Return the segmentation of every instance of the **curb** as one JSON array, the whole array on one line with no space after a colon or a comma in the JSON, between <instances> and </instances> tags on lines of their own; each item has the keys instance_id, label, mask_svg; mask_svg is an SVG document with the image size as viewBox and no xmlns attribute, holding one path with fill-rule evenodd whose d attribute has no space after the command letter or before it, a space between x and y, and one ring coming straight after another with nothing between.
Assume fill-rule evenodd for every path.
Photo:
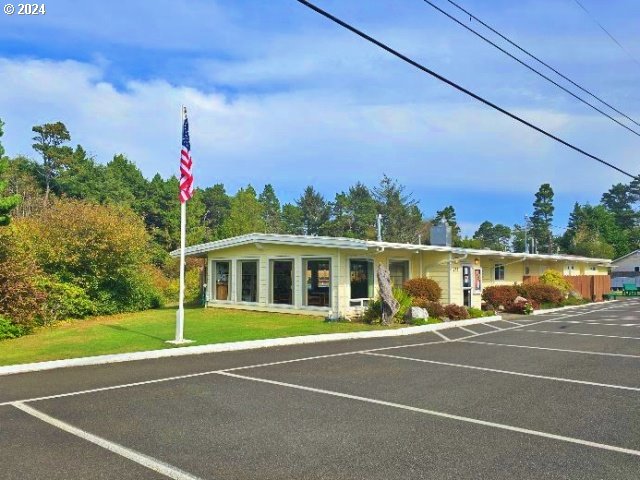
<instances>
[{"instance_id":1,"label":"curb","mask_svg":"<svg viewBox=\"0 0 640 480\"><path fill-rule=\"evenodd\" d=\"M248 350L272 347L309 344L345 340L402 336L411 335L501 320L501 315L474 319L454 321L418 326L414 326L390 330L368 331L344 333L310 335L259 340L211 344L196 346L180 347L120 354L112 354L14 365L0 367L0 376L72 367L98 365L123 362L204 354Z\"/></svg>"},{"instance_id":2,"label":"curb","mask_svg":"<svg viewBox=\"0 0 640 480\"><path fill-rule=\"evenodd\" d=\"M597 305L603 304L607 304L616 301L614 300L604 300L600 302L591 302L586 304L570 306L553 308L540 310L534 310L530 315L543 315L549 313L553 313L566 310L580 308Z\"/></svg>"}]
</instances>

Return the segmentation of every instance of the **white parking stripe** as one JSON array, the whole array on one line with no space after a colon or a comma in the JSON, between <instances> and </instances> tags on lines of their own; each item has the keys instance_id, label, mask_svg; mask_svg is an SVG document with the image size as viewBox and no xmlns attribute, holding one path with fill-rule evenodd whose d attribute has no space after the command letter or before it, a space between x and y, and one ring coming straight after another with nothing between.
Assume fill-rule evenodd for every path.
<instances>
[{"instance_id":1,"label":"white parking stripe","mask_svg":"<svg viewBox=\"0 0 640 480\"><path fill-rule=\"evenodd\" d=\"M625 339L640 340L640 337L625 336L621 336L598 334L594 334L574 332L547 331L543 330L529 329L525 329L520 331L528 332L550 334L556 334L573 335L584 336L597 337L612 338Z\"/></svg>"},{"instance_id":2,"label":"white parking stripe","mask_svg":"<svg viewBox=\"0 0 640 480\"><path fill-rule=\"evenodd\" d=\"M428 415L453 420L534 436L611 451L637 456L640 456L640 450L621 447L560 435L514 426L488 421L432 410L391 402L333 391L271 380L235 374L227 372L222 372L218 374L245 380L274 385L304 391L364 402Z\"/></svg>"},{"instance_id":3,"label":"white parking stripe","mask_svg":"<svg viewBox=\"0 0 640 480\"><path fill-rule=\"evenodd\" d=\"M527 324L524 324L512 321L502 319L504 320L501 321L512 324L519 326L524 326Z\"/></svg>"},{"instance_id":4,"label":"white parking stripe","mask_svg":"<svg viewBox=\"0 0 640 480\"><path fill-rule=\"evenodd\" d=\"M483 325L487 327L489 327L496 330L504 330L500 328L493 325L489 323L481 323L481 325Z\"/></svg>"},{"instance_id":5,"label":"white parking stripe","mask_svg":"<svg viewBox=\"0 0 640 480\"><path fill-rule=\"evenodd\" d=\"M458 327L458 328L467 332L473 335L475 335L480 332L476 332L468 328L462 327Z\"/></svg>"},{"instance_id":6,"label":"white parking stripe","mask_svg":"<svg viewBox=\"0 0 640 480\"><path fill-rule=\"evenodd\" d=\"M547 380L601 387L616 389L635 391L640 391L640 388L620 385L609 384L557 377L524 373L512 371L482 367L464 364L460 364L408 357L395 355L377 353L373 352L365 352L362 354L373 356L383 357L432 364L467 369L485 371L495 373L512 375Z\"/></svg>"},{"instance_id":7,"label":"white parking stripe","mask_svg":"<svg viewBox=\"0 0 640 480\"><path fill-rule=\"evenodd\" d=\"M486 342L460 339L459 342L466 343L495 346L504 347L509 347L531 349L550 351L555 351L571 353L605 356L609 356L631 358L636 358L640 359L640 355L626 354L612 353L588 351L545 347L511 344Z\"/></svg>"},{"instance_id":8,"label":"white parking stripe","mask_svg":"<svg viewBox=\"0 0 640 480\"><path fill-rule=\"evenodd\" d=\"M549 323L565 323L572 324L595 325L611 326L630 327L640 327L640 323L618 323L606 322L592 321L586 320L588 321L564 320L549 320Z\"/></svg>"},{"instance_id":9,"label":"white parking stripe","mask_svg":"<svg viewBox=\"0 0 640 480\"><path fill-rule=\"evenodd\" d=\"M432 333L435 333L442 338L447 342L449 342L452 340L440 332L439 331L435 331Z\"/></svg>"},{"instance_id":10,"label":"white parking stripe","mask_svg":"<svg viewBox=\"0 0 640 480\"><path fill-rule=\"evenodd\" d=\"M40 411L16 401L13 406L30 415L57 428L101 447L118 455L128 459L158 473L175 480L201 480L200 478L190 474L178 468L146 455L80 429L60 420L54 418Z\"/></svg>"}]
</instances>

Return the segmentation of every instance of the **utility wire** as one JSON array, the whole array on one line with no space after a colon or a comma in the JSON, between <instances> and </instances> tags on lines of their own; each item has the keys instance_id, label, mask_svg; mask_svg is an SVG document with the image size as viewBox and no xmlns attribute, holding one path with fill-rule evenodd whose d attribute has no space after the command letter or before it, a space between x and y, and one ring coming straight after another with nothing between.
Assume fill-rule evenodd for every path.
<instances>
[{"instance_id":1,"label":"utility wire","mask_svg":"<svg viewBox=\"0 0 640 480\"><path fill-rule=\"evenodd\" d=\"M431 0L423 0L423 1L467 30L502 52L509 57L522 65L526 68L543 78L581 102L587 105L627 130L640 137L640 133L626 125L607 113L563 86L541 72L515 56L475 30L462 22L430 1Z\"/></svg>"},{"instance_id":2,"label":"utility wire","mask_svg":"<svg viewBox=\"0 0 640 480\"><path fill-rule=\"evenodd\" d=\"M591 18L593 22L597 24L604 33L621 49L638 65L640 66L640 62L615 38L591 13L590 11L586 9L582 3L578 0L573 1Z\"/></svg>"},{"instance_id":3,"label":"utility wire","mask_svg":"<svg viewBox=\"0 0 640 480\"><path fill-rule=\"evenodd\" d=\"M457 8L482 25L519 50L546 67L579 89L613 110L638 126L640 126L640 124L632 118L584 87L580 85L535 55L522 47L492 27L452 0L446 0L452 5Z\"/></svg>"},{"instance_id":4,"label":"utility wire","mask_svg":"<svg viewBox=\"0 0 640 480\"><path fill-rule=\"evenodd\" d=\"M314 4L306 0L295 0L303 5L348 30L411 65L462 92L519 122L566 146L571 149L580 153L629 177L640 181L640 177L637 177L626 171L568 142L514 114L463 87L388 46L333 15L320 8Z\"/></svg>"}]
</instances>

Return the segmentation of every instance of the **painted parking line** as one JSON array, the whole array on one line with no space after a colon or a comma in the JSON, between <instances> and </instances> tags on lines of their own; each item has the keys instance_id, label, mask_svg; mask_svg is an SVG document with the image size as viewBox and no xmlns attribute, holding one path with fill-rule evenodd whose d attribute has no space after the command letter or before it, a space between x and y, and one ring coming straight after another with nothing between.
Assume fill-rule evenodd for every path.
<instances>
[{"instance_id":1,"label":"painted parking line","mask_svg":"<svg viewBox=\"0 0 640 480\"><path fill-rule=\"evenodd\" d=\"M482 323L479 325L481 325L492 328L492 329L500 331L504 329L497 327L496 326L489 323Z\"/></svg>"},{"instance_id":2,"label":"painted parking line","mask_svg":"<svg viewBox=\"0 0 640 480\"><path fill-rule=\"evenodd\" d=\"M525 326L528 324L524 324L508 320L504 320L504 319L501 321L508 323L519 326ZM545 319L544 321L546 321Z\"/></svg>"},{"instance_id":3,"label":"painted parking line","mask_svg":"<svg viewBox=\"0 0 640 480\"><path fill-rule=\"evenodd\" d=\"M468 328L462 327L457 327L460 329L469 333L473 335L476 335L480 332L476 332Z\"/></svg>"},{"instance_id":4,"label":"painted parking line","mask_svg":"<svg viewBox=\"0 0 640 480\"><path fill-rule=\"evenodd\" d=\"M504 347L519 348L563 352L581 354L604 356L631 358L635 358L640 359L640 355L600 352L568 349L564 349L545 347L523 345L500 343L477 341L465 339L466 340L458 340L463 343L466 343Z\"/></svg>"},{"instance_id":5,"label":"painted parking line","mask_svg":"<svg viewBox=\"0 0 640 480\"><path fill-rule=\"evenodd\" d=\"M46 423L77 437L94 444L120 456L128 459L162 475L175 480L202 480L199 478L171 465L121 445L85 431L71 425L48 415L32 407L19 402L11 404L16 408Z\"/></svg>"},{"instance_id":6,"label":"painted parking line","mask_svg":"<svg viewBox=\"0 0 640 480\"><path fill-rule=\"evenodd\" d=\"M438 331L434 331L433 333L437 334L439 336L445 340L445 341L449 342L452 340L440 332Z\"/></svg>"},{"instance_id":7,"label":"painted parking line","mask_svg":"<svg viewBox=\"0 0 640 480\"><path fill-rule=\"evenodd\" d=\"M610 338L623 339L640 340L640 337L628 336L605 335L603 334L594 334L574 332L566 332L552 331L532 329L524 329L520 331L528 332L548 334L552 334L575 335L580 336L599 337Z\"/></svg>"},{"instance_id":8,"label":"painted parking line","mask_svg":"<svg viewBox=\"0 0 640 480\"><path fill-rule=\"evenodd\" d=\"M409 357L371 352L363 352L364 355L374 356L418 362L473 370L484 371L501 374L505 374L539 379L562 382L580 384L590 386L635 391L640 392L640 387L634 387L594 382L550 376L524 373L520 372L498 369L469 365L415 358Z\"/></svg>"},{"instance_id":9,"label":"painted parking line","mask_svg":"<svg viewBox=\"0 0 640 480\"><path fill-rule=\"evenodd\" d=\"M607 322L587 320L583 321L571 320L549 320L548 323L565 323L572 324L595 325L611 326L632 327L640 327L640 323L623 323Z\"/></svg>"},{"instance_id":10,"label":"painted parking line","mask_svg":"<svg viewBox=\"0 0 640 480\"><path fill-rule=\"evenodd\" d=\"M219 375L250 381L268 384L347 399L404 410L436 417L444 418L498 429L580 445L605 450L637 456L640 456L640 450L599 443L581 439L504 424L432 410L360 396L329 390L272 380L236 374L229 372L220 372Z\"/></svg>"}]
</instances>

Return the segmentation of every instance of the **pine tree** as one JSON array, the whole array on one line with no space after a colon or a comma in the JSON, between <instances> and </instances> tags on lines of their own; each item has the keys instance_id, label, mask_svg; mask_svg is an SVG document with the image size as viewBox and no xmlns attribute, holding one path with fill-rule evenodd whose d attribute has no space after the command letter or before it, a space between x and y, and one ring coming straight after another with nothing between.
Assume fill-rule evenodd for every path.
<instances>
[{"instance_id":1,"label":"pine tree","mask_svg":"<svg viewBox=\"0 0 640 480\"><path fill-rule=\"evenodd\" d=\"M262 220L264 224L264 233L280 233L282 229L282 214L279 200L272 185L271 184L267 184L258 198L259 201L263 207Z\"/></svg>"},{"instance_id":2,"label":"pine tree","mask_svg":"<svg viewBox=\"0 0 640 480\"><path fill-rule=\"evenodd\" d=\"M330 216L330 208L323 196L315 190L313 186L308 186L301 197L295 202L301 212L303 230L306 235L321 235L325 233Z\"/></svg>"},{"instance_id":3,"label":"pine tree","mask_svg":"<svg viewBox=\"0 0 640 480\"><path fill-rule=\"evenodd\" d=\"M533 204L534 210L531 217L532 229L532 234L538 243L538 250L545 253L554 253L554 241L551 228L553 219L554 207L553 203L554 195L553 190L549 184L542 184L535 196L535 200Z\"/></svg>"},{"instance_id":4,"label":"pine tree","mask_svg":"<svg viewBox=\"0 0 640 480\"><path fill-rule=\"evenodd\" d=\"M418 233L422 225L422 214L419 209L416 202L411 195L404 194L405 187L401 185L396 181L391 179L387 175L383 175L379 185L373 189L373 196L377 204L377 212L382 214L382 220L383 240L391 242L409 243L416 242Z\"/></svg>"},{"instance_id":5,"label":"pine tree","mask_svg":"<svg viewBox=\"0 0 640 480\"><path fill-rule=\"evenodd\" d=\"M261 227L263 227L262 218L264 207L258 200L255 189L250 184L245 188L241 188L231 200L229 214L222 226L222 234L225 238L237 236L261 231Z\"/></svg>"},{"instance_id":6,"label":"pine tree","mask_svg":"<svg viewBox=\"0 0 640 480\"><path fill-rule=\"evenodd\" d=\"M41 170L45 188L44 204L48 204L53 182L67 166L73 151L70 147L62 145L70 140L70 135L65 125L61 122L57 122L32 127L32 131L37 134L33 139L36 142L32 146L42 157L43 162Z\"/></svg>"},{"instance_id":7,"label":"pine tree","mask_svg":"<svg viewBox=\"0 0 640 480\"><path fill-rule=\"evenodd\" d=\"M0 226L5 226L9 224L10 220L10 212L20 203L20 197L16 195L5 196L4 193L8 183L6 180L2 180L3 174L6 170L8 166L8 160L4 156L4 148L0 142ZM3 127L4 123L0 119L0 137L3 137Z\"/></svg>"}]
</instances>

